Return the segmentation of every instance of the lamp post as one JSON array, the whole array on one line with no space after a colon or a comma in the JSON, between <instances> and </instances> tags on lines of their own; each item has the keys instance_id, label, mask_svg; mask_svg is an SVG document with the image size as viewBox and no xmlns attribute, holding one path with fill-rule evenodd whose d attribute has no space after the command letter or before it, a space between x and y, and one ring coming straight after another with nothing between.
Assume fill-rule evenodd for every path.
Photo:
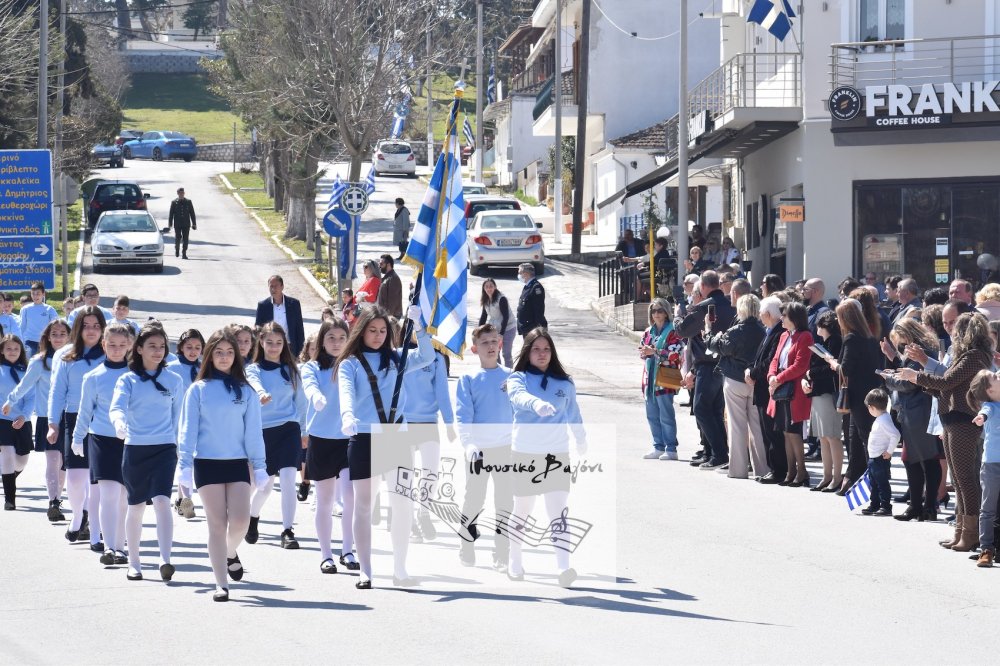
<instances>
[{"instance_id":1,"label":"lamp post","mask_svg":"<svg viewBox=\"0 0 1000 666\"><path fill-rule=\"evenodd\" d=\"M677 283L682 286L684 282L683 261L687 258L689 241L688 232L688 109L687 98L688 94L687 83L687 0L680 0L678 97L678 193L677 236L676 240L677 252Z\"/></svg>"},{"instance_id":2,"label":"lamp post","mask_svg":"<svg viewBox=\"0 0 1000 666\"><path fill-rule=\"evenodd\" d=\"M555 59L554 91L555 135L553 187L554 207L554 240L557 244L562 242L562 148L561 142L562 132L561 111L562 107L561 90L562 68L562 0L556 0Z\"/></svg>"}]
</instances>

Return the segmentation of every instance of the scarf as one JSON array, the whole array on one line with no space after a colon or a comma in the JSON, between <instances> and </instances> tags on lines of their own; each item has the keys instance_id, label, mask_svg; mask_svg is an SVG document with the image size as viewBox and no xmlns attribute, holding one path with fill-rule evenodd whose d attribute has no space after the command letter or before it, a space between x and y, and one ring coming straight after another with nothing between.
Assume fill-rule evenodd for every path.
<instances>
[{"instance_id":1,"label":"scarf","mask_svg":"<svg viewBox=\"0 0 1000 666\"><path fill-rule=\"evenodd\" d=\"M162 366L157 369L155 374L151 375L146 371L144 367L140 369L137 373L142 382L152 381L153 384L156 389L161 392L167 392L166 388L160 384L157 380L163 370Z\"/></svg>"},{"instance_id":2,"label":"scarf","mask_svg":"<svg viewBox=\"0 0 1000 666\"><path fill-rule=\"evenodd\" d=\"M112 369L121 369L127 367L127 361L123 359L123 360L119 362L115 362L105 359L104 364L107 368Z\"/></svg>"},{"instance_id":3,"label":"scarf","mask_svg":"<svg viewBox=\"0 0 1000 666\"><path fill-rule=\"evenodd\" d=\"M267 371L280 370L281 377L286 381L290 381L290 375L289 375L285 365L279 362L273 362L263 359L258 364L262 370Z\"/></svg>"},{"instance_id":4,"label":"scarf","mask_svg":"<svg viewBox=\"0 0 1000 666\"><path fill-rule=\"evenodd\" d=\"M233 393L238 401L242 399L242 391L240 385L232 379L231 374L224 373L213 368L211 379L222 380L227 391Z\"/></svg>"},{"instance_id":5,"label":"scarf","mask_svg":"<svg viewBox=\"0 0 1000 666\"><path fill-rule=\"evenodd\" d=\"M10 368L10 374L15 383L20 383L20 377L19 372L23 372L27 369L25 366L19 363L12 363L4 359L2 361L2 365Z\"/></svg>"},{"instance_id":6,"label":"scarf","mask_svg":"<svg viewBox=\"0 0 1000 666\"><path fill-rule=\"evenodd\" d=\"M179 355L178 358L179 362L185 365L189 366L191 382L196 381L197 375L201 367L201 360L197 359L193 362L186 359L183 355Z\"/></svg>"},{"instance_id":7,"label":"scarf","mask_svg":"<svg viewBox=\"0 0 1000 666\"><path fill-rule=\"evenodd\" d=\"M526 370L527 374L542 375L541 387L544 391L547 388L548 378L551 377L558 379L569 379L565 376L558 376L552 373L548 369L544 372L529 364Z\"/></svg>"},{"instance_id":8,"label":"scarf","mask_svg":"<svg viewBox=\"0 0 1000 666\"><path fill-rule=\"evenodd\" d=\"M81 358L82 360L86 361L88 366L92 366L92 361L96 361L104 357L104 353L103 348L99 345L95 345L95 346L85 351Z\"/></svg>"},{"instance_id":9,"label":"scarf","mask_svg":"<svg viewBox=\"0 0 1000 666\"><path fill-rule=\"evenodd\" d=\"M659 352L663 350L669 337L669 334L672 329L672 324L668 321L665 325L663 331L657 331L655 324L651 325L643 341L643 343L653 347ZM646 391L647 397L654 394L655 390L655 380L660 357L658 353L645 359L647 378L647 382Z\"/></svg>"},{"instance_id":10,"label":"scarf","mask_svg":"<svg viewBox=\"0 0 1000 666\"><path fill-rule=\"evenodd\" d=\"M394 350L376 349L367 346L362 343L361 348L361 353L369 353L378 354L380 358L379 369L381 371L388 371L390 362L396 365L397 371L398 371L399 358Z\"/></svg>"}]
</instances>

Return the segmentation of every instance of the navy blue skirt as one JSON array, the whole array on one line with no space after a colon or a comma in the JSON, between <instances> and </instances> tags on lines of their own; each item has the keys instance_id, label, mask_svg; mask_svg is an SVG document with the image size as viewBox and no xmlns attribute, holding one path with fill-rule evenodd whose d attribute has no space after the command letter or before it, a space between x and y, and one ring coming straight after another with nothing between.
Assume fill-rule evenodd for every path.
<instances>
[{"instance_id":1,"label":"navy blue skirt","mask_svg":"<svg viewBox=\"0 0 1000 666\"><path fill-rule=\"evenodd\" d=\"M158 496L170 497L178 458L176 444L163 444L159 445L126 445L123 452L122 465L123 480L127 491L129 505L141 504Z\"/></svg>"},{"instance_id":2,"label":"navy blue skirt","mask_svg":"<svg viewBox=\"0 0 1000 666\"><path fill-rule=\"evenodd\" d=\"M306 478L315 481L325 480L331 478L339 477L342 470L349 467L348 455L349 439L332 439L322 438L310 435L306 458Z\"/></svg>"},{"instance_id":3,"label":"navy blue skirt","mask_svg":"<svg viewBox=\"0 0 1000 666\"><path fill-rule=\"evenodd\" d=\"M13 446L15 450L16 455L21 456L29 454L32 450L33 443L32 436L32 428L30 420L26 420L20 429L13 429L13 421L5 419L0 419L0 446Z\"/></svg>"},{"instance_id":4,"label":"navy blue skirt","mask_svg":"<svg viewBox=\"0 0 1000 666\"><path fill-rule=\"evenodd\" d=\"M64 412L62 418L62 432L64 465L64 469L87 469L89 466L88 450L89 446L89 436L84 438L83 445L84 456L76 456L71 449L72 437L75 427L77 419L77 413Z\"/></svg>"},{"instance_id":5,"label":"navy blue skirt","mask_svg":"<svg viewBox=\"0 0 1000 666\"><path fill-rule=\"evenodd\" d=\"M108 481L113 481L124 484L122 468L124 441L111 436L105 436L91 433L88 435L89 443L90 470L91 482L95 483L101 480Z\"/></svg>"},{"instance_id":6,"label":"navy blue skirt","mask_svg":"<svg viewBox=\"0 0 1000 666\"><path fill-rule=\"evenodd\" d=\"M34 448L35 452L56 451L63 452L64 448L63 443L64 438L62 429L58 429L58 436L55 444L49 444L47 440L48 420L46 416L38 416L36 420L34 436Z\"/></svg>"},{"instance_id":7,"label":"navy blue skirt","mask_svg":"<svg viewBox=\"0 0 1000 666\"><path fill-rule=\"evenodd\" d=\"M250 484L250 469L248 459L208 459L194 458L193 475L196 489L204 486L218 484L237 483L241 482Z\"/></svg>"},{"instance_id":8,"label":"navy blue skirt","mask_svg":"<svg viewBox=\"0 0 1000 666\"><path fill-rule=\"evenodd\" d=\"M292 421L276 426L263 429L263 436L265 447L266 469L269 476L276 476L281 468L293 468L298 469L301 459L301 431L298 422Z\"/></svg>"}]
</instances>

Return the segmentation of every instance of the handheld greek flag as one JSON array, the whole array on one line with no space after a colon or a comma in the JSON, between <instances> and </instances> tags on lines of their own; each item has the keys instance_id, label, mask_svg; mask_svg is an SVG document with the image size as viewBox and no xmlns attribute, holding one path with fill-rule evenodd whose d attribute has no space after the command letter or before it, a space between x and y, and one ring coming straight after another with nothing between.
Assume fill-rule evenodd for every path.
<instances>
[{"instance_id":1,"label":"handheld greek flag","mask_svg":"<svg viewBox=\"0 0 1000 666\"><path fill-rule=\"evenodd\" d=\"M457 124L458 109L465 88L459 83L456 87L454 100L448 122L447 141L437 162L406 251L403 262L420 270L421 290L419 296L423 325L433 337L433 344L440 351L461 358L465 345L467 318L466 304L468 260L466 242L467 226L465 218Z\"/></svg>"},{"instance_id":2,"label":"handheld greek flag","mask_svg":"<svg viewBox=\"0 0 1000 666\"><path fill-rule=\"evenodd\" d=\"M401 138L405 128L406 120L409 114L410 110L409 106L411 101L411 95L407 92L402 101L396 107L394 113L392 129L391 128L390 138L395 139Z\"/></svg>"},{"instance_id":3,"label":"handheld greek flag","mask_svg":"<svg viewBox=\"0 0 1000 666\"><path fill-rule=\"evenodd\" d=\"M340 201L344 193L349 187L343 182L338 174L336 177L331 190L331 194L328 203L327 209L330 210L340 205Z\"/></svg>"},{"instance_id":4,"label":"handheld greek flag","mask_svg":"<svg viewBox=\"0 0 1000 666\"><path fill-rule=\"evenodd\" d=\"M759 24L780 41L784 40L791 28L790 18L794 18L795 14L788 0L756 0L747 17L747 21Z\"/></svg>"},{"instance_id":5,"label":"handheld greek flag","mask_svg":"<svg viewBox=\"0 0 1000 666\"><path fill-rule=\"evenodd\" d=\"M491 63L486 94L488 103L491 104L496 102L496 94L497 90L495 72L495 63Z\"/></svg>"},{"instance_id":6,"label":"handheld greek flag","mask_svg":"<svg viewBox=\"0 0 1000 666\"><path fill-rule=\"evenodd\" d=\"M476 147L475 134L467 116L465 118L463 124L463 131L466 141L466 145L470 147L473 151Z\"/></svg>"},{"instance_id":7,"label":"handheld greek flag","mask_svg":"<svg viewBox=\"0 0 1000 666\"><path fill-rule=\"evenodd\" d=\"M366 178L364 187L366 192L369 196L375 192L376 190L375 178L376 174L374 164L370 169Z\"/></svg>"},{"instance_id":8,"label":"handheld greek flag","mask_svg":"<svg viewBox=\"0 0 1000 666\"><path fill-rule=\"evenodd\" d=\"M848 506L851 511L855 510L863 504L870 501L871 487L871 482L868 472L864 472L866 473L850 488L845 496Z\"/></svg>"}]
</instances>

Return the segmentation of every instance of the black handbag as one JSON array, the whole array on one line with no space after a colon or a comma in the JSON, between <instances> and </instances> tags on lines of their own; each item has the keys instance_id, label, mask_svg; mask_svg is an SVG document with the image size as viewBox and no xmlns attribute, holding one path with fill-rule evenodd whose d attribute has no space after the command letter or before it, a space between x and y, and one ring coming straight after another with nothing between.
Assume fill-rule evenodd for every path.
<instances>
[{"instance_id":1,"label":"black handbag","mask_svg":"<svg viewBox=\"0 0 1000 666\"><path fill-rule=\"evenodd\" d=\"M776 402L784 402L791 401L794 396L794 382L789 381L781 384L776 388L772 394L772 399Z\"/></svg>"}]
</instances>

